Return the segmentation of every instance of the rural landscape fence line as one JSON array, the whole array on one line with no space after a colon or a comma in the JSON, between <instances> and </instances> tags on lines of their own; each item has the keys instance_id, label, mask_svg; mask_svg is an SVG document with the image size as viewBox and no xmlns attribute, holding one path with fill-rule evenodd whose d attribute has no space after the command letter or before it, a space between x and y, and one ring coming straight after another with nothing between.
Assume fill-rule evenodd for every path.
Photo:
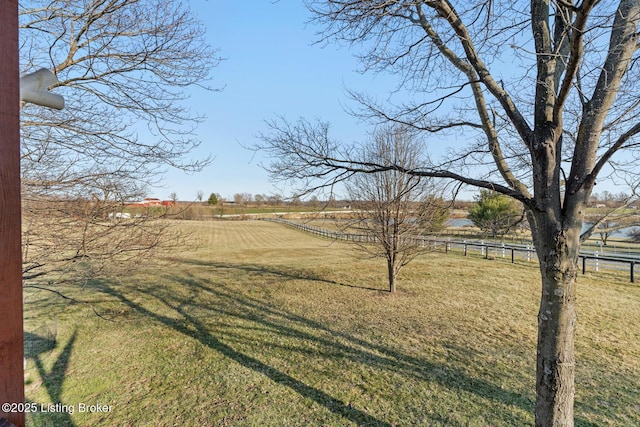
<instances>
[{"instance_id":1,"label":"rural landscape fence line","mask_svg":"<svg viewBox=\"0 0 640 427\"><path fill-rule=\"evenodd\" d=\"M439 239L433 236L416 235L405 238L414 240L423 247L429 247L435 250L443 250L447 253L456 249L466 257L472 252L476 252L488 259L503 258L510 257L512 264L519 258L528 262L537 262L537 255L535 249L532 245L521 245L479 241L475 240L469 241L463 240ZM603 255L597 251L591 252L581 251L579 256L583 275L589 270L597 272L601 269L628 270L630 282L635 283L635 265L640 262L640 258ZM362 243L372 243L376 242L376 237L370 234L347 233L329 230L280 218L264 218L263 220L280 223L297 229L306 232L330 239Z\"/></svg>"}]
</instances>

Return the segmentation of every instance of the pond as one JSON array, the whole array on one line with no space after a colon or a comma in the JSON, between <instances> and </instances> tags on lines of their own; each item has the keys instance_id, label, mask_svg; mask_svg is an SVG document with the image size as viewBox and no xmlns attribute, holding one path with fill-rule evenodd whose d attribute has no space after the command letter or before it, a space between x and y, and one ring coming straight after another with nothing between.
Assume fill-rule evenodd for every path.
<instances>
[{"instance_id":1,"label":"pond","mask_svg":"<svg viewBox=\"0 0 640 427\"><path fill-rule=\"evenodd\" d=\"M447 221L447 227L466 227L473 226L473 222L467 218L454 218ZM637 227L626 227L619 230L617 230L611 233L610 238L620 238L624 239L629 238L628 232ZM582 230L583 232L587 230L591 224L587 222L583 226ZM597 233L593 233L593 237L597 238L599 237Z\"/></svg>"}]
</instances>

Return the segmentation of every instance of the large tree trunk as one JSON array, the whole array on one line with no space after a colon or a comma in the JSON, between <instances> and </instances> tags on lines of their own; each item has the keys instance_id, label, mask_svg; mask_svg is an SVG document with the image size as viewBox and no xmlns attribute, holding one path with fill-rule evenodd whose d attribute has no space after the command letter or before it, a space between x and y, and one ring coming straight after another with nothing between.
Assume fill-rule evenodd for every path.
<instances>
[{"instance_id":1,"label":"large tree trunk","mask_svg":"<svg viewBox=\"0 0 640 427\"><path fill-rule=\"evenodd\" d=\"M536 246L539 258L542 278L542 293L538 317L538 333L536 375L536 427L570 427L574 426L573 411L575 388L575 367L574 346L575 330L577 317L575 287L578 269L578 262L580 225L574 223L570 229L557 226L551 222L539 221L547 225L536 229Z\"/></svg>"}]
</instances>

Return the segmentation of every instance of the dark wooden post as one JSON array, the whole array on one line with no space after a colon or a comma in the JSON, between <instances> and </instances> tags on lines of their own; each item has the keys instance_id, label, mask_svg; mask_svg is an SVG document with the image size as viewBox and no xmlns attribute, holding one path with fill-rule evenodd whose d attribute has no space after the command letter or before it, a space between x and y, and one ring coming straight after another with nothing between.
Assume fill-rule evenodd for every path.
<instances>
[{"instance_id":1,"label":"dark wooden post","mask_svg":"<svg viewBox=\"0 0 640 427\"><path fill-rule=\"evenodd\" d=\"M634 283L635 281L634 273L635 261L631 261L630 264L630 279L631 283Z\"/></svg>"},{"instance_id":2,"label":"dark wooden post","mask_svg":"<svg viewBox=\"0 0 640 427\"><path fill-rule=\"evenodd\" d=\"M18 16L18 0L1 0L0 5L0 404L13 403L22 405L24 402L23 339L21 232L20 156L19 113ZM0 410L0 416L18 427L25 427L24 412L8 412L4 405Z\"/></svg>"}]
</instances>

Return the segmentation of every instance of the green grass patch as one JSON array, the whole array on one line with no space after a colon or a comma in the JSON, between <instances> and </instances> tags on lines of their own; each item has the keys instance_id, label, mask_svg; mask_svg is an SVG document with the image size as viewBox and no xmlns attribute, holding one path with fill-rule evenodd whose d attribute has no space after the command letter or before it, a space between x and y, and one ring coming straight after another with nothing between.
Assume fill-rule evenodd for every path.
<instances>
[{"instance_id":1,"label":"green grass patch","mask_svg":"<svg viewBox=\"0 0 640 427\"><path fill-rule=\"evenodd\" d=\"M278 224L259 221L235 222L185 222L183 226L195 232L200 248L172 254L173 264L158 268L142 267L137 275L93 283L85 287L57 289L91 304L72 304L48 292L30 289L25 294L25 324L27 332L27 397L30 402L73 405L76 413L40 413L29 416L29 426L153 426L186 425L257 426L360 426L516 426L533 424L536 324L540 285L536 266L441 253L426 254L404 269L396 294L386 293L385 264L379 260L358 260L349 244L315 237ZM630 426L640 424L640 286L627 283L626 275L579 276L578 295L576 426ZM110 405L111 413L78 413L79 403ZM94 314L91 307L112 320L107 322Z\"/></svg>"}]
</instances>

